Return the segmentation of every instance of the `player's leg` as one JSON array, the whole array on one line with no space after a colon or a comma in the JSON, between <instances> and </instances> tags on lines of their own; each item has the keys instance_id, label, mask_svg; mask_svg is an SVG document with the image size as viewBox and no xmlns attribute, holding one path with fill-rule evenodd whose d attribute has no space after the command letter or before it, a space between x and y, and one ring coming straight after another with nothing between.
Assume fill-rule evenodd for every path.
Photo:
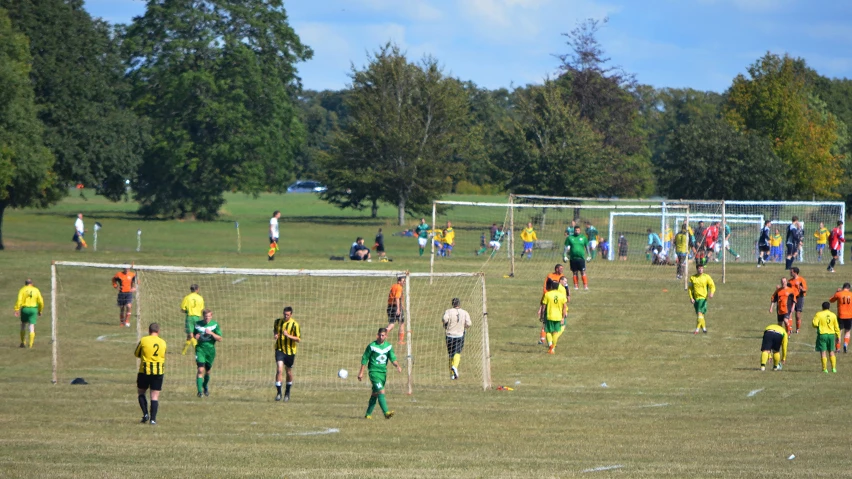
<instances>
[{"instance_id":1,"label":"player's leg","mask_svg":"<svg viewBox=\"0 0 852 479\"><path fill-rule=\"evenodd\" d=\"M828 360L827 356L826 351L820 351L822 369L824 373L828 373L827 366Z\"/></svg>"},{"instance_id":2,"label":"player's leg","mask_svg":"<svg viewBox=\"0 0 852 479\"><path fill-rule=\"evenodd\" d=\"M150 424L155 425L157 424L156 420L158 411L159 401L159 397L162 387L163 375L152 377L152 380L150 396L151 400L150 419Z\"/></svg>"},{"instance_id":3,"label":"player's leg","mask_svg":"<svg viewBox=\"0 0 852 479\"><path fill-rule=\"evenodd\" d=\"M458 338L454 338L453 345L452 365L451 368L454 375L454 379L458 379L459 375L460 358L464 347L464 336Z\"/></svg>"},{"instance_id":4,"label":"player's leg","mask_svg":"<svg viewBox=\"0 0 852 479\"><path fill-rule=\"evenodd\" d=\"M137 384L138 402L142 411L143 416L140 422L145 424L150 419L149 414L148 405L146 397L146 392L149 386L148 381L148 377L143 373L137 373Z\"/></svg>"},{"instance_id":5,"label":"player's leg","mask_svg":"<svg viewBox=\"0 0 852 479\"><path fill-rule=\"evenodd\" d=\"M585 269L584 267L583 270L581 272L583 285L585 290L588 290L588 281Z\"/></svg>"},{"instance_id":6,"label":"player's leg","mask_svg":"<svg viewBox=\"0 0 852 479\"><path fill-rule=\"evenodd\" d=\"M293 355L286 355L284 363L286 374L286 384L284 398L285 402L289 401L290 397L291 388L293 384L294 374L292 369L294 364L295 356Z\"/></svg>"},{"instance_id":7,"label":"player's leg","mask_svg":"<svg viewBox=\"0 0 852 479\"><path fill-rule=\"evenodd\" d=\"M120 295L119 298L118 303L119 311L119 315L120 325L123 326L124 324L125 311L125 307L121 300Z\"/></svg>"},{"instance_id":8,"label":"player's leg","mask_svg":"<svg viewBox=\"0 0 852 479\"><path fill-rule=\"evenodd\" d=\"M453 370L453 359L454 351L453 342L453 338L449 337L445 337L445 341L447 349L448 359L448 366L450 370L451 375L451 379L456 379Z\"/></svg>"},{"instance_id":9,"label":"player's leg","mask_svg":"<svg viewBox=\"0 0 852 479\"><path fill-rule=\"evenodd\" d=\"M130 327L130 321L132 309L132 302L128 302L126 306L125 313L125 321L124 323L126 327Z\"/></svg>"},{"instance_id":10,"label":"player's leg","mask_svg":"<svg viewBox=\"0 0 852 479\"><path fill-rule=\"evenodd\" d=\"M850 340L850 333L852 333L852 329L848 328L845 331L843 345L843 352L845 353L847 352Z\"/></svg>"},{"instance_id":11,"label":"player's leg","mask_svg":"<svg viewBox=\"0 0 852 479\"><path fill-rule=\"evenodd\" d=\"M33 348L35 335L35 323L33 319L27 326L28 330L28 340L29 338L28 346L29 348Z\"/></svg>"},{"instance_id":12,"label":"player's leg","mask_svg":"<svg viewBox=\"0 0 852 479\"><path fill-rule=\"evenodd\" d=\"M205 364L205 372L202 383L204 396L209 396L209 391L210 371L212 370L213 362L215 358L215 353L209 353L207 356L207 360Z\"/></svg>"},{"instance_id":13,"label":"player's leg","mask_svg":"<svg viewBox=\"0 0 852 479\"><path fill-rule=\"evenodd\" d=\"M770 351L766 350L761 350L760 371L764 371L770 355Z\"/></svg>"},{"instance_id":14,"label":"player's leg","mask_svg":"<svg viewBox=\"0 0 852 479\"><path fill-rule=\"evenodd\" d=\"M26 321L22 313L21 313L20 342L20 348L26 348L25 340L27 335L28 327L28 321Z\"/></svg>"},{"instance_id":15,"label":"player's leg","mask_svg":"<svg viewBox=\"0 0 852 479\"><path fill-rule=\"evenodd\" d=\"M836 367L836 356L833 350L829 349L829 353L832 370L832 374L837 372ZM829 339L829 345L830 343L830 337Z\"/></svg>"},{"instance_id":16,"label":"player's leg","mask_svg":"<svg viewBox=\"0 0 852 479\"><path fill-rule=\"evenodd\" d=\"M202 397L203 391L203 385L206 373L205 363L197 351L196 353L197 369L196 383L197 387L197 397Z\"/></svg>"},{"instance_id":17,"label":"player's leg","mask_svg":"<svg viewBox=\"0 0 852 479\"><path fill-rule=\"evenodd\" d=\"M282 398L282 386L284 366L284 355L282 351L275 350L276 362L276 366L275 385L277 392L275 399L276 401L280 401Z\"/></svg>"}]
</instances>

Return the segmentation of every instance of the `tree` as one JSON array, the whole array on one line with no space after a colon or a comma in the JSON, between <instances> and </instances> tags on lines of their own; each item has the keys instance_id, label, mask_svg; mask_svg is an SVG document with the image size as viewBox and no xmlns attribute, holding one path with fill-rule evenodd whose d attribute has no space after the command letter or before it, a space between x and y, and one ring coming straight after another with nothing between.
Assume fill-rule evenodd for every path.
<instances>
[{"instance_id":1,"label":"tree","mask_svg":"<svg viewBox=\"0 0 852 479\"><path fill-rule=\"evenodd\" d=\"M331 150L335 136L340 130L342 123L346 121L346 110L343 101L347 93L346 89L341 91L304 91L298 101L300 120L304 125L306 138L295 159L295 176L301 179L316 178L319 173L320 165Z\"/></svg>"},{"instance_id":2,"label":"tree","mask_svg":"<svg viewBox=\"0 0 852 479\"><path fill-rule=\"evenodd\" d=\"M293 160L304 139L304 128L298 118L293 101L300 87L294 64L310 58L312 54L289 25L281 0L248 0L241 2L222 0L188 0L164 2L149 0L145 14L127 28L123 46L134 88L133 96L135 111L150 118L153 139L151 148L146 151L136 185L136 197L144 214L185 217L189 213L200 219L214 219L224 201L223 191L240 191L255 195L268 190L283 191L292 178Z\"/></svg>"},{"instance_id":3,"label":"tree","mask_svg":"<svg viewBox=\"0 0 852 479\"><path fill-rule=\"evenodd\" d=\"M53 169L57 177L55 194L67 194L67 186L80 183L92 187L111 200L117 200L126 195L125 180L135 177L146 142L146 125L128 108L129 86L124 78L124 69L118 50L118 43L110 26L102 20L93 20L84 8L82 0L0 0L0 7L7 7L14 26L29 37L33 64L31 72L39 118L44 124L44 141L57 158Z\"/></svg>"},{"instance_id":4,"label":"tree","mask_svg":"<svg viewBox=\"0 0 852 479\"><path fill-rule=\"evenodd\" d=\"M350 114L347 124L337 138L332 155L324 166L324 178L329 189L322 198L344 207L360 207L362 201L382 200L397 206L399 224L404 226L406 211L425 212L431 208L431 203L449 189L449 178L459 170L452 157L468 155L479 129L472 128L472 119L466 93L459 81L445 76L434 58L426 57L418 64L409 63L404 53L395 44L387 43L373 54L367 67L361 71L353 68L351 92L345 101Z\"/></svg>"},{"instance_id":5,"label":"tree","mask_svg":"<svg viewBox=\"0 0 852 479\"><path fill-rule=\"evenodd\" d=\"M661 193L672 198L765 200L783 197L791 176L783 163L772 150L770 141L760 136L743 134L737 131L723 119L704 116L679 126L667 136L659 167L658 185Z\"/></svg>"},{"instance_id":6,"label":"tree","mask_svg":"<svg viewBox=\"0 0 852 479\"><path fill-rule=\"evenodd\" d=\"M785 196L792 199L835 198L839 196L844 159L836 147L840 138L836 118L812 92L800 63L787 56L782 57L768 53L748 68L749 78L739 74L734 80L728 94L728 100L725 106L725 117L738 131L762 136L771 142L773 150L791 174L790 188Z\"/></svg>"},{"instance_id":7,"label":"tree","mask_svg":"<svg viewBox=\"0 0 852 479\"><path fill-rule=\"evenodd\" d=\"M13 30L6 10L0 8L0 250L4 249L2 238L2 223L5 210L9 207L47 206L58 199L50 188L54 179L51 169L54 159L49 149L44 146L42 124L38 121L33 89L29 78L32 61L26 36Z\"/></svg>"}]
</instances>

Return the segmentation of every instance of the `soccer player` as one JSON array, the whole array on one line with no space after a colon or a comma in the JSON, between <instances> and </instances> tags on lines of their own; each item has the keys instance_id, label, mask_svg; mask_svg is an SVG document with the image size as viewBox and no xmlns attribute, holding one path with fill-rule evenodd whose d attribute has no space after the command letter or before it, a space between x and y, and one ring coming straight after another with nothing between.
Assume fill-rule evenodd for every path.
<instances>
[{"instance_id":1,"label":"soccer player","mask_svg":"<svg viewBox=\"0 0 852 479\"><path fill-rule=\"evenodd\" d=\"M706 240L705 236L707 228L704 225L704 221L699 221L694 231L696 240L695 241L695 245L694 256L706 256Z\"/></svg>"},{"instance_id":2,"label":"soccer player","mask_svg":"<svg viewBox=\"0 0 852 479\"><path fill-rule=\"evenodd\" d=\"M688 290L689 296L697 315L697 319L696 328L693 334L698 334L699 330L707 333L706 325L707 300L713 298L716 290L714 282L709 274L704 273L704 267L707 259L703 257L696 259L696 274L690 276Z\"/></svg>"},{"instance_id":3,"label":"soccer player","mask_svg":"<svg viewBox=\"0 0 852 479\"><path fill-rule=\"evenodd\" d=\"M589 255L587 257L588 260L594 260L596 256L597 250L598 240L597 242L598 234L598 230L593 225L590 221L586 221L586 226L585 233L587 237L588 241L588 251Z\"/></svg>"},{"instance_id":4,"label":"soccer player","mask_svg":"<svg viewBox=\"0 0 852 479\"><path fill-rule=\"evenodd\" d=\"M489 246L491 250L490 256L493 257L500 248L501 246L501 242L505 234L504 230L498 229L493 233L490 243L489 241Z\"/></svg>"},{"instance_id":5,"label":"soccer player","mask_svg":"<svg viewBox=\"0 0 852 479\"><path fill-rule=\"evenodd\" d=\"M830 272L835 272L834 268L845 241L843 227L843 221L838 220L836 227L832 229L829 239L829 246L832 258L827 269Z\"/></svg>"},{"instance_id":6,"label":"soccer player","mask_svg":"<svg viewBox=\"0 0 852 479\"><path fill-rule=\"evenodd\" d=\"M674 245L677 261L676 279L682 279L684 273L689 252L689 245L690 245L688 229L686 223L681 227L681 231L676 234L674 238Z\"/></svg>"},{"instance_id":7,"label":"soccer player","mask_svg":"<svg viewBox=\"0 0 852 479\"><path fill-rule=\"evenodd\" d=\"M565 239L565 250L568 255L562 259L568 262L573 275L574 290L578 289L580 275L585 289L588 290L588 282L586 274L585 254L588 241L586 237L580 233L580 226L575 226L574 233Z\"/></svg>"},{"instance_id":8,"label":"soccer player","mask_svg":"<svg viewBox=\"0 0 852 479\"><path fill-rule=\"evenodd\" d=\"M758 241L758 253L757 266L758 268L765 264L769 257L771 237L771 229L770 231L771 221L767 220L761 229Z\"/></svg>"},{"instance_id":9,"label":"soccer player","mask_svg":"<svg viewBox=\"0 0 852 479\"><path fill-rule=\"evenodd\" d=\"M818 230L813 235L816 239L816 250L818 257L818 262L822 262L823 253L825 249L828 242L828 239L831 233L825 226L823 222L820 222Z\"/></svg>"},{"instance_id":10,"label":"soccer player","mask_svg":"<svg viewBox=\"0 0 852 479\"><path fill-rule=\"evenodd\" d=\"M299 324L292 318L293 308L288 306L283 309L283 318L276 318L273 330L275 342L275 355L277 368L276 373L275 385L277 389L276 401L282 401L282 377L286 367L286 387L283 398L284 402L290 401L290 393L294 377L292 369L297 351L298 345L301 341Z\"/></svg>"},{"instance_id":11,"label":"soccer player","mask_svg":"<svg viewBox=\"0 0 852 479\"><path fill-rule=\"evenodd\" d=\"M272 262L275 258L275 254L279 251L278 243L279 239L279 225L280 211L275 210L269 222L269 237L270 245L268 253L268 260Z\"/></svg>"},{"instance_id":12,"label":"soccer player","mask_svg":"<svg viewBox=\"0 0 852 479\"><path fill-rule=\"evenodd\" d=\"M544 281L542 297L542 302L544 299L544 295L552 289L550 285L558 286L563 278L566 282L565 286L566 292L566 296L570 296L570 293L567 289L567 278L564 277L564 266L561 264L556 264L554 268L554 272L548 274ZM542 316L541 302L539 302L538 315L539 320L542 324L540 332L540 337L539 344L546 344L546 332L544 323L545 319L543 315Z\"/></svg>"},{"instance_id":13,"label":"soccer player","mask_svg":"<svg viewBox=\"0 0 852 479\"><path fill-rule=\"evenodd\" d=\"M852 291L850 291L851 286L848 282L843 284L841 288L829 299L831 303L838 303L837 310L837 314L840 326L843 331L843 353L847 352L850 339L850 331L852 331ZM835 350L839 352L840 346L839 337L835 345Z\"/></svg>"},{"instance_id":14,"label":"soccer player","mask_svg":"<svg viewBox=\"0 0 852 479\"><path fill-rule=\"evenodd\" d=\"M130 320L133 297L133 293L136 292L136 274L132 272L127 268L123 268L120 272L116 273L112 280L113 289L118 289L117 304L120 310L120 325L130 327Z\"/></svg>"},{"instance_id":15,"label":"soccer player","mask_svg":"<svg viewBox=\"0 0 852 479\"><path fill-rule=\"evenodd\" d=\"M522 257L525 253L528 259L531 259L534 242L538 239L535 231L533 227L532 222L529 222L526 228L522 230L521 234L521 238L523 242L523 248Z\"/></svg>"},{"instance_id":16,"label":"soccer player","mask_svg":"<svg viewBox=\"0 0 852 479\"><path fill-rule=\"evenodd\" d=\"M464 345L464 338L466 330L471 327L472 323L469 313L460 307L460 302L459 298L453 298L451 302L452 308L446 310L442 317L442 321L445 331L449 365L452 380L456 380L459 376L458 370L461 355Z\"/></svg>"},{"instance_id":17,"label":"soccer player","mask_svg":"<svg viewBox=\"0 0 852 479\"><path fill-rule=\"evenodd\" d=\"M384 244L384 238L382 228L379 228L377 233L375 237L374 249L379 255L379 262L386 262L388 261L386 256Z\"/></svg>"},{"instance_id":18,"label":"soccer player","mask_svg":"<svg viewBox=\"0 0 852 479\"><path fill-rule=\"evenodd\" d=\"M202 311L202 320L195 323L196 354L197 376L196 380L198 397L209 396L209 390L210 370L212 369L216 354L215 343L223 340L220 328L217 322L212 321L213 313L209 308Z\"/></svg>"},{"instance_id":19,"label":"soccer player","mask_svg":"<svg viewBox=\"0 0 852 479\"><path fill-rule=\"evenodd\" d=\"M786 247L786 256L785 269L789 271L798 254L801 241L801 230L797 216L793 216L790 225L787 226L785 243Z\"/></svg>"},{"instance_id":20,"label":"soccer player","mask_svg":"<svg viewBox=\"0 0 852 479\"><path fill-rule=\"evenodd\" d=\"M668 224L666 224L663 233L662 237L663 243L663 251L667 252L671 251L673 244L674 234Z\"/></svg>"},{"instance_id":21,"label":"soccer player","mask_svg":"<svg viewBox=\"0 0 852 479\"><path fill-rule=\"evenodd\" d=\"M720 247L722 247L732 255L734 256L734 260L737 261L739 260L740 256L736 251L731 248L730 243L730 239L732 232L731 228L727 223L726 219L723 224L724 238L721 243ZM720 254L724 254L723 250Z\"/></svg>"},{"instance_id":22,"label":"soccer player","mask_svg":"<svg viewBox=\"0 0 852 479\"><path fill-rule=\"evenodd\" d=\"M782 247L783 237L780 232L776 227L774 235L770 239L770 243L771 251L770 255L773 262L780 262L783 256L783 249Z\"/></svg>"},{"instance_id":23,"label":"soccer player","mask_svg":"<svg viewBox=\"0 0 852 479\"><path fill-rule=\"evenodd\" d=\"M647 230L648 237L648 241L646 251L646 260L650 260L653 258L655 259L658 253L662 252L662 241L659 235L653 232L649 227Z\"/></svg>"},{"instance_id":24,"label":"soccer player","mask_svg":"<svg viewBox=\"0 0 852 479\"><path fill-rule=\"evenodd\" d=\"M455 241L455 233L451 222L447 221L447 225L442 234L443 240L442 249L444 256L448 257L451 256Z\"/></svg>"},{"instance_id":25,"label":"soccer player","mask_svg":"<svg viewBox=\"0 0 852 479\"><path fill-rule=\"evenodd\" d=\"M789 286L788 282L786 277L782 277L780 285L776 287L776 291L773 293L769 310L770 314L775 309L779 323L783 322L786 327L788 334L792 334L792 329L791 314L793 310L795 302L796 290Z\"/></svg>"},{"instance_id":26,"label":"soccer player","mask_svg":"<svg viewBox=\"0 0 852 479\"><path fill-rule=\"evenodd\" d=\"M718 242L720 234L719 225L719 221L715 221L704 231L704 242L706 253L708 260L712 257L714 262L718 262L718 257L716 253L719 251Z\"/></svg>"},{"instance_id":27,"label":"soccer player","mask_svg":"<svg viewBox=\"0 0 852 479\"><path fill-rule=\"evenodd\" d=\"M429 232L430 228L428 224L426 223L425 218L421 218L420 223L415 229L418 236L419 254L423 256L425 248L428 243Z\"/></svg>"},{"instance_id":28,"label":"soccer player","mask_svg":"<svg viewBox=\"0 0 852 479\"><path fill-rule=\"evenodd\" d=\"M397 281L391 288L389 292L388 299L387 313L388 323L386 330L389 334L393 329L396 323L399 323L398 344L405 345L405 333L404 324L405 320L404 307L402 299L405 282L405 276L399 275Z\"/></svg>"},{"instance_id":29,"label":"soccer player","mask_svg":"<svg viewBox=\"0 0 852 479\"><path fill-rule=\"evenodd\" d=\"M617 243L619 260L623 261L627 261L628 249L628 242L625 236L623 234L619 236Z\"/></svg>"},{"instance_id":30,"label":"soccer player","mask_svg":"<svg viewBox=\"0 0 852 479\"><path fill-rule=\"evenodd\" d=\"M562 333L565 319L567 315L567 305L568 299L566 295L558 290L559 283L548 283L548 290L542 299L539 314L544 316L545 320L544 324L548 349L548 354L555 354L555 348L559 338Z\"/></svg>"},{"instance_id":31,"label":"soccer player","mask_svg":"<svg viewBox=\"0 0 852 479\"><path fill-rule=\"evenodd\" d=\"M184 297L179 308L185 313L185 324L186 342L181 354L185 355L190 346L195 347L197 342L194 336L195 324L201 320L202 311L205 309L203 297L198 292L200 287L196 284L190 285L190 294Z\"/></svg>"},{"instance_id":32,"label":"soccer player","mask_svg":"<svg viewBox=\"0 0 852 479\"><path fill-rule=\"evenodd\" d=\"M150 421L151 426L156 425L159 401L159 394L162 389L164 374L164 365L166 357L166 342L159 335L160 328L158 323L151 323L148 328L149 335L142 337L135 350L135 357L140 359L140 364L137 376L137 382L138 401L143 413L141 424ZM149 388L151 402L150 417L145 393Z\"/></svg>"},{"instance_id":33,"label":"soccer player","mask_svg":"<svg viewBox=\"0 0 852 479\"><path fill-rule=\"evenodd\" d=\"M822 311L816 313L812 321L812 326L817 329L817 333L815 350L820 353L822 369L824 373L828 373L827 366L827 355L831 356L830 357L832 372L836 374L836 360L835 351L832 345L840 340L840 329L836 315L830 311L830 303L825 301L822 305Z\"/></svg>"},{"instance_id":34,"label":"soccer player","mask_svg":"<svg viewBox=\"0 0 852 479\"><path fill-rule=\"evenodd\" d=\"M790 275L792 277L787 281L791 288L793 288L796 293L794 300L795 304L796 330L796 334L798 334L801 327L801 320L804 304L804 299L808 289L806 280L800 276L800 271L798 267L792 267Z\"/></svg>"},{"instance_id":35,"label":"soccer player","mask_svg":"<svg viewBox=\"0 0 852 479\"><path fill-rule=\"evenodd\" d=\"M35 331L34 331L38 316L41 316L44 308L44 301L39 289L34 286L31 279L27 279L24 286L19 291L14 309L14 313L16 317L20 317L21 324L20 335L21 342L19 347L23 348L27 347L26 342L28 332L28 347L32 348L34 343Z\"/></svg>"},{"instance_id":36,"label":"soccer player","mask_svg":"<svg viewBox=\"0 0 852 479\"><path fill-rule=\"evenodd\" d=\"M79 212L75 221L75 232L72 241L76 242L77 244L76 250L81 250L87 247L87 245L84 239L85 227L84 228L83 214Z\"/></svg>"},{"instance_id":37,"label":"soccer player","mask_svg":"<svg viewBox=\"0 0 852 479\"><path fill-rule=\"evenodd\" d=\"M783 320L779 318L778 323L770 325L765 328L762 341L760 370L765 371L766 364L771 354L773 360L773 371L781 370L783 365L786 361L788 341L788 335L783 324Z\"/></svg>"},{"instance_id":38,"label":"soccer player","mask_svg":"<svg viewBox=\"0 0 852 479\"><path fill-rule=\"evenodd\" d=\"M436 250L436 255L439 257L444 256L443 249L443 237L442 230L437 229L433 232L430 231L430 235L432 236L432 242Z\"/></svg>"},{"instance_id":39,"label":"soccer player","mask_svg":"<svg viewBox=\"0 0 852 479\"><path fill-rule=\"evenodd\" d=\"M367 419L372 419L372 413L378 401L386 419L390 419L394 415L394 411L389 411L387 406L384 387L386 382L388 360L401 372L401 368L390 343L386 342L387 332L386 328L379 328L376 340L367 346L362 356L361 365L357 378L361 382L366 368L368 372L372 391L365 417Z\"/></svg>"}]
</instances>

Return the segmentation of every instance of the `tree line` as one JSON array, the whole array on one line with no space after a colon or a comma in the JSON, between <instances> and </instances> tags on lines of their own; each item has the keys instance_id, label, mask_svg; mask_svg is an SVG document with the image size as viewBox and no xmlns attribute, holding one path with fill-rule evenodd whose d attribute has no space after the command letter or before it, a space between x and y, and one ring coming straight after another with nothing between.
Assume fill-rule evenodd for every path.
<instances>
[{"instance_id":1,"label":"tree line","mask_svg":"<svg viewBox=\"0 0 852 479\"><path fill-rule=\"evenodd\" d=\"M283 192L294 178L319 179L329 187L321 197L339 207L377 210L379 201L396 205L399 219L430 210L432 201L449 192L507 192L581 196L664 196L681 198L800 199L851 199L848 123L852 122L852 80L824 78L798 58L768 53L735 78L724 94L640 85L635 76L611 64L596 36L603 23L588 19L566 35L566 53L555 57L555 75L539 84L489 90L447 74L437 58L412 59L393 42L378 46L364 68L352 68L348 87L338 91L303 90L296 66L314 55L290 26L282 0L219 0L147 1L146 12L127 25L112 25L87 13L81 0L0 0L0 229L6 208L47 207L68 194L72 185L83 184L112 201L135 200L145 216L216 218L226 192Z\"/></svg>"}]
</instances>

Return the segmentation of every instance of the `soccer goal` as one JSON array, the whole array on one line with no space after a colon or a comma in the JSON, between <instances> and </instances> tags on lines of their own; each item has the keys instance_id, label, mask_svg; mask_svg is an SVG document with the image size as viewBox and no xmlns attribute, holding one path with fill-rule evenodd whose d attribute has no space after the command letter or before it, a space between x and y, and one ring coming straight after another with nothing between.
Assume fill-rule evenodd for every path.
<instances>
[{"instance_id":1,"label":"soccer goal","mask_svg":"<svg viewBox=\"0 0 852 479\"><path fill-rule=\"evenodd\" d=\"M388 390L411 394L416 388L471 387L487 389L491 386L485 279L482 273L413 273L402 271L294 270L210 268L86 263L56 261L51 266L51 308L54 382L83 376L89 382L125 384L134 382L136 361L132 353L139 338L147 333L148 324L157 322L168 345L165 382L170 390L193 389L196 369L192 348L185 356L180 353L185 343L184 316L179 307L191 284L195 284L222 330L223 340L218 345L210 386L237 389L272 387L275 367L273 324L287 305L294 309L293 317L301 326L301 338L294 367L295 383L300 388L364 388L355 378L364 348L375 339L378 328L387 326L388 291L400 275L406 278L403 300L406 313L404 345L398 345L397 328L388 335L404 373L399 374L389 365ZM473 321L466 334L459 379L451 382L442 316L456 297ZM134 328L119 327L115 290L109 285L112 274L126 267L137 273L138 285L132 308ZM349 379L337 378L340 368L349 370Z\"/></svg>"}]
</instances>

